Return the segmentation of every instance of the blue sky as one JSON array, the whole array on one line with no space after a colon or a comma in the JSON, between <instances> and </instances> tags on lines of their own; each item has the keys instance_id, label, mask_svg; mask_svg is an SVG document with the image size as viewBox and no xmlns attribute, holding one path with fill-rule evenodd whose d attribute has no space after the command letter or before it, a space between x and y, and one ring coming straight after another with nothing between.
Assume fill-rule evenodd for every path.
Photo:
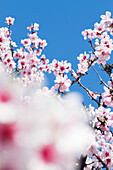
<instances>
[{"instance_id":1,"label":"blue sky","mask_svg":"<svg viewBox=\"0 0 113 170\"><path fill-rule=\"evenodd\" d=\"M85 51L91 51L90 46L87 41L84 40L81 34L82 31L87 28L93 28L94 23L100 21L100 15L105 13L105 11L111 11L113 16L113 0L94 0L96 1L90 0L31 0L1 0L0 5L0 27L5 26L4 22L6 17L10 16L15 18L15 23L13 27L12 26L13 32L13 40L17 42L18 45L20 45L20 40L27 37L27 31L26 27L31 25L32 22L36 22L39 23L40 27L39 33L39 37L47 40L48 45L45 49L44 52L51 62L55 58L59 60L67 60L72 63L73 69L77 70L77 56ZM97 76L91 71L90 71L88 76L84 77L83 81L86 87L91 87L91 91L92 90L96 91L96 88L99 92L100 88L99 83L96 85L98 79L94 78ZM84 91L80 87L74 86L70 90L79 91L83 94L86 105L89 99ZM51 77L51 83L53 80ZM111 58L111 63L113 60ZM102 92L102 86L101 89Z\"/></svg>"}]
</instances>

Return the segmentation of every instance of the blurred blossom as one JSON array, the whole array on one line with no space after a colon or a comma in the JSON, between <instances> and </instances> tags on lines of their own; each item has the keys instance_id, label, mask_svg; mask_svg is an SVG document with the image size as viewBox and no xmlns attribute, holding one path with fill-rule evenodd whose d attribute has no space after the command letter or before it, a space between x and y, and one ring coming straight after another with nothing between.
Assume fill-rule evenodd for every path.
<instances>
[{"instance_id":1,"label":"blurred blossom","mask_svg":"<svg viewBox=\"0 0 113 170\"><path fill-rule=\"evenodd\" d=\"M71 94L63 99L60 99L53 95L50 95L49 91L45 94L43 93L44 89L47 92L47 87L42 90L37 90L36 94L31 95L30 102L20 108L17 119L21 127L23 127L23 131L18 135L22 138L17 141L18 145L23 145L21 146L27 147L34 150L34 157L37 161L37 167L35 168L40 168L41 164L43 164L44 168L51 169L50 167L55 167L52 169L56 169L58 167L62 169L64 166L66 170L68 165L73 162L74 158L74 154L78 153L79 154L83 153L86 154L88 148L91 144L92 140L94 140L93 133L91 129L88 125L86 117L86 113L81 111L81 102L79 94ZM48 164L51 166L47 168Z\"/></svg>"},{"instance_id":2,"label":"blurred blossom","mask_svg":"<svg viewBox=\"0 0 113 170\"><path fill-rule=\"evenodd\" d=\"M11 170L34 169L44 169L53 170L60 169L58 170L67 169L71 169L74 159L74 154L87 153L87 148L91 145L92 137L92 132L88 125L85 112L81 112L81 99L80 95L76 94L71 94L63 98L63 99L56 95L50 90L46 86L42 89L35 90L30 90L30 88L25 88L17 85L17 81L12 79L3 73L5 68L0 68L0 83L1 87L0 94L0 152L1 158L0 165L0 169L7 169L8 166ZM19 157L14 161L16 155Z\"/></svg>"}]
</instances>

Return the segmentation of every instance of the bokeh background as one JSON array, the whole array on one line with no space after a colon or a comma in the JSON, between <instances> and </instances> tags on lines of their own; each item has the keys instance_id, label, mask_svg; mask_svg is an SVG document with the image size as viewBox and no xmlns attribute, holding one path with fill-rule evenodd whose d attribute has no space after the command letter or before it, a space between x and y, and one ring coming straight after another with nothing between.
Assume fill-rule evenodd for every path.
<instances>
[{"instance_id":1,"label":"bokeh background","mask_svg":"<svg viewBox=\"0 0 113 170\"><path fill-rule=\"evenodd\" d=\"M27 26L30 26L33 21L39 23L40 27L39 33L39 37L47 40L48 45L43 52L47 56L45 57L49 58L51 62L54 58L60 60L67 60L72 63L73 70L76 70L78 61L77 60L77 56L85 51L87 52L91 51L90 45L87 40L84 39L81 33L84 29L93 28L95 22L100 22L100 15L105 13L106 11L110 11L113 15L113 0L94 0L96 1L90 0L4 0L0 0L0 27L6 26L5 21L6 17L10 16L15 18L15 23L12 27L13 34L12 37L19 47L20 45L21 39L27 38ZM83 84L87 87L90 87L91 90L101 92L103 91L103 86L100 86L99 81L96 75L91 68L89 72L82 80ZM75 91L82 93L84 100L84 102L87 106L91 102L87 94L81 87L77 87L75 84L70 90ZM49 75L46 79L47 79L47 84L50 88L53 85L54 77ZM108 80L106 74L102 72L101 74L104 80ZM108 63L113 63L113 53L111 59Z\"/></svg>"}]
</instances>

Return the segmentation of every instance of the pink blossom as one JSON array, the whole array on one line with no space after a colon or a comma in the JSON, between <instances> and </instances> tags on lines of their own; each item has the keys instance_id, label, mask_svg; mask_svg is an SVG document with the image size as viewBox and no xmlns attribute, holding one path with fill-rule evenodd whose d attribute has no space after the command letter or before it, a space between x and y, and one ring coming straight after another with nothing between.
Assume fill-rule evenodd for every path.
<instances>
[{"instance_id":1,"label":"pink blossom","mask_svg":"<svg viewBox=\"0 0 113 170\"><path fill-rule=\"evenodd\" d=\"M35 23L34 22L34 27L33 24L29 27L26 28L30 31L34 29L34 30L38 31L39 29L39 24Z\"/></svg>"},{"instance_id":2,"label":"pink blossom","mask_svg":"<svg viewBox=\"0 0 113 170\"><path fill-rule=\"evenodd\" d=\"M78 68L77 73L81 73L84 74L88 71L88 67L89 65L87 61L83 61L85 62L82 62L78 64Z\"/></svg>"},{"instance_id":3,"label":"pink blossom","mask_svg":"<svg viewBox=\"0 0 113 170\"><path fill-rule=\"evenodd\" d=\"M88 71L89 63L88 61L89 55L88 53L87 55L85 51L83 55L82 52L79 56L79 57L76 58L81 62L78 64L78 68L77 72L84 74L86 74L84 73Z\"/></svg>"},{"instance_id":4,"label":"pink blossom","mask_svg":"<svg viewBox=\"0 0 113 170\"><path fill-rule=\"evenodd\" d=\"M83 55L82 52L79 56L79 57L76 58L80 61L80 63L87 61L88 57L89 59L89 54L85 54L87 53L85 51Z\"/></svg>"},{"instance_id":5,"label":"pink blossom","mask_svg":"<svg viewBox=\"0 0 113 170\"><path fill-rule=\"evenodd\" d=\"M89 93L94 99L98 99L96 98L100 95L97 93L93 92L89 90Z\"/></svg>"},{"instance_id":6,"label":"pink blossom","mask_svg":"<svg viewBox=\"0 0 113 170\"><path fill-rule=\"evenodd\" d=\"M16 128L15 123L0 123L0 142L1 144L0 145L5 144L9 142L13 142L14 138L14 134L16 133Z\"/></svg>"},{"instance_id":7,"label":"pink blossom","mask_svg":"<svg viewBox=\"0 0 113 170\"><path fill-rule=\"evenodd\" d=\"M50 145L46 145L41 148L40 147L39 154L39 155L44 162L47 163L55 163L58 159L58 154L56 149L54 145L52 144L48 144Z\"/></svg>"},{"instance_id":8,"label":"pink blossom","mask_svg":"<svg viewBox=\"0 0 113 170\"><path fill-rule=\"evenodd\" d=\"M102 94L102 99L105 104L105 105L113 107L113 105L112 94L108 88L104 86L104 88L105 92L103 93Z\"/></svg>"},{"instance_id":9,"label":"pink blossom","mask_svg":"<svg viewBox=\"0 0 113 170\"><path fill-rule=\"evenodd\" d=\"M28 36L29 36L31 41L34 42L38 39L37 32L36 32L32 34L28 34Z\"/></svg>"},{"instance_id":10,"label":"pink blossom","mask_svg":"<svg viewBox=\"0 0 113 170\"><path fill-rule=\"evenodd\" d=\"M111 15L111 12L108 11L107 10L105 15L101 15L101 18L104 19L110 19Z\"/></svg>"},{"instance_id":11,"label":"pink blossom","mask_svg":"<svg viewBox=\"0 0 113 170\"><path fill-rule=\"evenodd\" d=\"M16 19L10 17L6 17L6 23L9 25L13 25L14 24L14 20Z\"/></svg>"},{"instance_id":12,"label":"pink blossom","mask_svg":"<svg viewBox=\"0 0 113 170\"><path fill-rule=\"evenodd\" d=\"M35 23L34 24L34 30L38 31L39 29L39 24Z\"/></svg>"},{"instance_id":13,"label":"pink blossom","mask_svg":"<svg viewBox=\"0 0 113 170\"><path fill-rule=\"evenodd\" d=\"M94 25L95 29L94 27L94 32L95 32L97 37L102 34L100 33L104 33L103 32L105 28L104 29L104 24L100 23L100 24L96 22Z\"/></svg>"},{"instance_id":14,"label":"pink blossom","mask_svg":"<svg viewBox=\"0 0 113 170\"><path fill-rule=\"evenodd\" d=\"M59 83L55 85L55 88L58 89L58 87L60 92L69 91L69 88L71 84L71 80L69 79L68 79L67 75L61 76L63 75L57 75L56 80L53 82L57 83Z\"/></svg>"},{"instance_id":15,"label":"pink blossom","mask_svg":"<svg viewBox=\"0 0 113 170\"><path fill-rule=\"evenodd\" d=\"M31 44L31 40L29 39L23 39L25 40L21 40L21 45L22 43L25 47L29 47Z\"/></svg>"},{"instance_id":16,"label":"pink blossom","mask_svg":"<svg viewBox=\"0 0 113 170\"><path fill-rule=\"evenodd\" d=\"M7 90L2 88L0 91L0 102L5 103L9 102L10 100L11 102L12 96L8 90L7 92Z\"/></svg>"},{"instance_id":17,"label":"pink blossom","mask_svg":"<svg viewBox=\"0 0 113 170\"><path fill-rule=\"evenodd\" d=\"M91 41L94 37L95 39L95 32L94 31L90 29L86 29L85 31L82 31L82 36L83 34L85 41L88 37Z\"/></svg>"}]
</instances>

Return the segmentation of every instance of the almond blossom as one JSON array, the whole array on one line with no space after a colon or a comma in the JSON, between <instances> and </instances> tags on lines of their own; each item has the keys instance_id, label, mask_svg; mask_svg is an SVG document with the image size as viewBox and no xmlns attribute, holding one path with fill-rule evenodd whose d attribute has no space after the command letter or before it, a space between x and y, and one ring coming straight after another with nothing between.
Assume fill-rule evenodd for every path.
<instances>
[{"instance_id":1,"label":"almond blossom","mask_svg":"<svg viewBox=\"0 0 113 170\"><path fill-rule=\"evenodd\" d=\"M104 20L104 19L107 20L105 19L110 19L111 15L111 12L107 11L106 10L106 14L104 15L99 16Z\"/></svg>"},{"instance_id":2,"label":"almond blossom","mask_svg":"<svg viewBox=\"0 0 113 170\"><path fill-rule=\"evenodd\" d=\"M77 56L77 60L78 59L80 63L78 64L78 68L77 73L79 74L80 73L84 74L88 71L89 67L89 63L88 58L89 58L89 54L85 54L87 53L85 51L84 54L81 53L78 58Z\"/></svg>"},{"instance_id":3,"label":"almond blossom","mask_svg":"<svg viewBox=\"0 0 113 170\"><path fill-rule=\"evenodd\" d=\"M56 78L57 79L53 82L57 83L59 83L54 85L55 89L59 89L60 92L69 91L69 88L71 84L71 80L69 79L68 79L67 75L61 76L63 75L57 75Z\"/></svg>"},{"instance_id":4,"label":"almond blossom","mask_svg":"<svg viewBox=\"0 0 113 170\"><path fill-rule=\"evenodd\" d=\"M57 74L65 73L69 73L70 70L71 72L71 63L69 63L65 60L66 61L61 60L63 61L58 61L54 59L50 65L50 69L53 71L55 76L59 75Z\"/></svg>"},{"instance_id":5,"label":"almond blossom","mask_svg":"<svg viewBox=\"0 0 113 170\"><path fill-rule=\"evenodd\" d=\"M82 31L82 36L83 34L85 41L88 37L91 41L94 37L95 39L95 32L94 31L90 29L86 29L85 31Z\"/></svg>"},{"instance_id":6,"label":"almond blossom","mask_svg":"<svg viewBox=\"0 0 113 170\"><path fill-rule=\"evenodd\" d=\"M13 25L14 23L14 21L15 19L11 17L6 17L6 23L9 25Z\"/></svg>"},{"instance_id":7,"label":"almond blossom","mask_svg":"<svg viewBox=\"0 0 113 170\"><path fill-rule=\"evenodd\" d=\"M109 92L111 91L106 87L104 87L105 92L103 93L102 94L102 99L104 103L108 106L109 106L113 107L112 93L113 92Z\"/></svg>"}]
</instances>

